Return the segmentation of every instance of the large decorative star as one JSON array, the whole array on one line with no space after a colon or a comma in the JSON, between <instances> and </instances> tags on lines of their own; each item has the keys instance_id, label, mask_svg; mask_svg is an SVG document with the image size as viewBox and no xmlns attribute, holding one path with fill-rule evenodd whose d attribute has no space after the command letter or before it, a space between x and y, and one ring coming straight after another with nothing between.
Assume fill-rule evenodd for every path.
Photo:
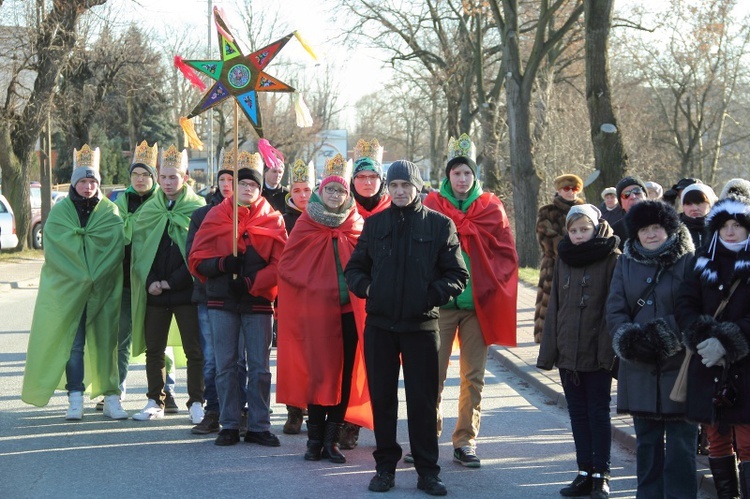
<instances>
[{"instance_id":1,"label":"large decorative star","mask_svg":"<svg viewBox=\"0 0 750 499\"><path fill-rule=\"evenodd\" d=\"M214 13L216 22L221 55L221 60L185 60L184 63L216 81L187 117L192 118L221 103L230 97L234 97L261 139L264 135L258 99L258 92L293 92L295 89L265 73L264 69L292 37L293 33L257 51L245 56L239 48L217 9Z\"/></svg>"}]
</instances>

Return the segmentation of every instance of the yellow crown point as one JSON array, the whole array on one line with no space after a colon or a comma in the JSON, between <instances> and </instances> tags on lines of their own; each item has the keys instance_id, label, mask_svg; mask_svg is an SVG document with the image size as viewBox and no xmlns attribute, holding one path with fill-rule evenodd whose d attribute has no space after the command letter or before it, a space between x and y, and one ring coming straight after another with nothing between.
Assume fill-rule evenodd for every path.
<instances>
[{"instance_id":1,"label":"yellow crown point","mask_svg":"<svg viewBox=\"0 0 750 499\"><path fill-rule=\"evenodd\" d=\"M335 176L341 177L348 181L350 179L353 167L353 163L344 159L344 157L338 152L333 158L326 160L324 168L324 177Z\"/></svg>"},{"instance_id":2,"label":"yellow crown point","mask_svg":"<svg viewBox=\"0 0 750 499\"><path fill-rule=\"evenodd\" d=\"M458 157L466 157L476 162L476 147L470 138L467 133L462 133L457 140L451 136L448 145L448 160Z\"/></svg>"},{"instance_id":3,"label":"yellow crown point","mask_svg":"<svg viewBox=\"0 0 750 499\"><path fill-rule=\"evenodd\" d=\"M75 149L73 157L74 163L73 168L80 168L84 167L99 170L100 164L100 150L97 146L93 151L88 144L84 144L79 151Z\"/></svg>"},{"instance_id":4,"label":"yellow crown point","mask_svg":"<svg viewBox=\"0 0 750 499\"><path fill-rule=\"evenodd\" d=\"M378 140L374 138L369 142L363 139L359 139L353 151L354 159L355 161L363 157L368 157L382 164L384 148L379 144Z\"/></svg>"},{"instance_id":5,"label":"yellow crown point","mask_svg":"<svg viewBox=\"0 0 750 499\"><path fill-rule=\"evenodd\" d=\"M315 175L313 162L311 161L306 164L303 160L297 159L292 166L290 175L291 175L290 184L299 183L306 183L312 186L314 185Z\"/></svg>"},{"instance_id":6,"label":"yellow crown point","mask_svg":"<svg viewBox=\"0 0 750 499\"><path fill-rule=\"evenodd\" d=\"M142 164L155 169L158 161L158 144L156 143L150 148L144 139L140 144L138 144L134 152L131 164Z\"/></svg>"},{"instance_id":7,"label":"yellow crown point","mask_svg":"<svg viewBox=\"0 0 750 499\"><path fill-rule=\"evenodd\" d=\"M187 173L188 165L188 155L185 149L181 151L174 145L170 145L164 153L163 151L160 168L174 168Z\"/></svg>"}]
</instances>

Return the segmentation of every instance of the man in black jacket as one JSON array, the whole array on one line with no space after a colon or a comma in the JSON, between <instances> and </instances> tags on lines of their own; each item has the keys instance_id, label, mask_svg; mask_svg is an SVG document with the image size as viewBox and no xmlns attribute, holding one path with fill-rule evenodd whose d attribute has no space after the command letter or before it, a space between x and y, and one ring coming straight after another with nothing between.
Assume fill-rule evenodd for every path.
<instances>
[{"instance_id":1,"label":"man in black jacket","mask_svg":"<svg viewBox=\"0 0 750 499\"><path fill-rule=\"evenodd\" d=\"M438 308L460 294L467 283L468 273L461 256L455 225L449 218L423 206L418 193L423 183L418 168L411 162L401 160L393 163L388 170L386 180L392 200L391 207L367 219L361 236L345 271L348 286L355 295L366 299L365 357L374 418L376 474L370 482L369 491L386 492L395 485L395 468L403 452L396 439L398 407L397 390L400 365L403 364L408 412L411 450L419 477L417 487L431 495L444 495L448 492L439 477L437 428L438 368Z\"/></svg>"}]
</instances>

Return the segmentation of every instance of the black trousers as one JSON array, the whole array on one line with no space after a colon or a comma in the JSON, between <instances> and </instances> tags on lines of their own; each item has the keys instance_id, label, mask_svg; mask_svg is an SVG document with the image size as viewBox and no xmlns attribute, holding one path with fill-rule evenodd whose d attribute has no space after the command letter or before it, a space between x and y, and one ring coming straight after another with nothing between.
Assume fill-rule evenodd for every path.
<instances>
[{"instance_id":1,"label":"black trousers","mask_svg":"<svg viewBox=\"0 0 750 499\"><path fill-rule=\"evenodd\" d=\"M439 376L438 360L439 334L434 331L394 332L367 325L365 329L365 357L374 421L374 431L377 449L373 452L377 471L395 473L397 464L402 456L402 449L397 441L398 395L398 381L401 364L403 366L410 445L416 470L420 476L437 475L441 470L437 463L439 455L437 431L437 407Z\"/></svg>"},{"instance_id":2,"label":"black trousers","mask_svg":"<svg viewBox=\"0 0 750 499\"><path fill-rule=\"evenodd\" d=\"M203 366L204 360L199 338L199 334L197 307L191 304L171 307L153 306L147 306L144 329L146 348L146 369L148 388L147 397L157 402L163 409L164 405L164 389L166 381L165 354L172 319L173 315L178 325L184 351L187 358L187 388L189 397L188 408L194 402L203 403L204 380L203 375Z\"/></svg>"}]
</instances>

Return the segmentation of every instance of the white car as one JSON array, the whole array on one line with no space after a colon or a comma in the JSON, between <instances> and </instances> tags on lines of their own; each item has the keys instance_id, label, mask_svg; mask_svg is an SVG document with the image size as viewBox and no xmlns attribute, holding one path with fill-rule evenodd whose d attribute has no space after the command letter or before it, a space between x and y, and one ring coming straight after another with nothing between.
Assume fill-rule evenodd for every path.
<instances>
[{"instance_id":1,"label":"white car","mask_svg":"<svg viewBox=\"0 0 750 499\"><path fill-rule=\"evenodd\" d=\"M0 250L15 248L18 244L18 238L16 232L16 227L14 213L8 201L4 196L0 195Z\"/></svg>"}]
</instances>

